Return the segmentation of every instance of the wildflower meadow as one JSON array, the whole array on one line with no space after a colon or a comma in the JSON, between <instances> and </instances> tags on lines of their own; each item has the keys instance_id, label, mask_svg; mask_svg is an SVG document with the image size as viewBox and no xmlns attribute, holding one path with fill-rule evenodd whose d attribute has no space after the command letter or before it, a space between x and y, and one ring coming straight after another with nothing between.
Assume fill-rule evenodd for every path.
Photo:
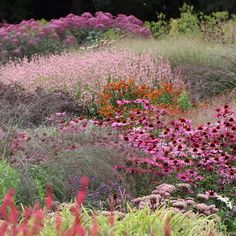
<instances>
[{"instance_id":1,"label":"wildflower meadow","mask_svg":"<svg viewBox=\"0 0 236 236\"><path fill-rule=\"evenodd\" d=\"M168 20L161 14L155 22L144 22L132 15L119 14L115 16L107 12L72 14L53 20L24 20L17 24L4 23L0 29L0 235L25 236L41 235L50 236L121 235L206 236L235 235L236 231L236 59L236 47L231 32L236 29L235 16L222 18L225 13L207 15L194 13L193 8L185 4L182 8L179 18ZM217 34L212 33L217 28Z\"/></svg>"}]
</instances>

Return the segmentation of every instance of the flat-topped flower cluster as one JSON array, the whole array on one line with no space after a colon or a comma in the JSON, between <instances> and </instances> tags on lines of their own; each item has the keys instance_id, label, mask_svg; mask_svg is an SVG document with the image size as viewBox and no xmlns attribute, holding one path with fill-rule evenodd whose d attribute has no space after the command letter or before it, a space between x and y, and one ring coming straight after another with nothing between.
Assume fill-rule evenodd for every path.
<instances>
[{"instance_id":1,"label":"flat-topped flower cluster","mask_svg":"<svg viewBox=\"0 0 236 236\"><path fill-rule=\"evenodd\" d=\"M114 16L109 13L97 12L94 16L87 12L79 16L72 14L70 14L64 18L54 19L45 24L35 20L25 20L18 24L7 24L0 28L0 62L6 62L10 60L21 59L26 56L29 60L35 54L39 55L53 53L60 51L65 47L77 45L83 42L88 35L89 37L89 32L93 31L98 32L104 32L110 29L113 29L121 33L133 34L137 36L146 37L150 35L150 32L147 28L143 27L143 22L132 15L128 16L121 14Z\"/></svg>"}]
</instances>

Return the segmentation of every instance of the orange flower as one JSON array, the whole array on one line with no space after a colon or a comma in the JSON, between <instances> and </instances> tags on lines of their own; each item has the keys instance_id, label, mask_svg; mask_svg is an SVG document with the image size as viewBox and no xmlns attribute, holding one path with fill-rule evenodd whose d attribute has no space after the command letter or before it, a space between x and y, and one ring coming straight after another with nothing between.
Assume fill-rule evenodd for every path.
<instances>
[{"instance_id":1,"label":"orange flower","mask_svg":"<svg viewBox=\"0 0 236 236\"><path fill-rule=\"evenodd\" d=\"M174 87L172 83L166 82L161 83L159 88L155 89L151 88L144 84L139 85L135 85L134 79L130 78L131 79L110 82L105 85L103 90L101 94L99 94L98 103L100 106L99 113L101 116L110 117L114 115L117 110L121 112L126 115L128 115L129 111L134 111L134 109L130 107L122 106L118 106L115 101L125 99L131 100L139 98L144 98L150 100L151 104L158 104L157 107L160 108L167 109L170 115L174 115L182 113L181 109L178 106L178 97L184 88L180 87ZM160 98L165 95L169 95L167 97L167 101L163 100L162 104ZM134 117L131 115L132 119Z\"/></svg>"}]
</instances>

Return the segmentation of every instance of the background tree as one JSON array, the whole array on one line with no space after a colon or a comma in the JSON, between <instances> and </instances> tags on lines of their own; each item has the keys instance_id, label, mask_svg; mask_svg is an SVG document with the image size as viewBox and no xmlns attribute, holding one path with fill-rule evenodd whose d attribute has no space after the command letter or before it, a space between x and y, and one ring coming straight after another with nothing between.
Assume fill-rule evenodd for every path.
<instances>
[{"instance_id":1,"label":"background tree","mask_svg":"<svg viewBox=\"0 0 236 236\"><path fill-rule=\"evenodd\" d=\"M156 14L162 12L169 18L174 17L178 17L180 12L179 9L183 4L184 2L194 6L196 10L201 11L208 14L215 11L223 11L236 12L236 0L160 0L84 0L42 0L38 1L28 0L0 0L0 21L4 20L4 19L10 22L17 22L23 19L27 19L32 18L39 19L43 18L48 19L61 17L66 15L71 12L76 14L80 14L83 12L88 11L93 13L100 10L103 11L108 11L115 15L119 13L134 15L143 20L156 20Z\"/></svg>"}]
</instances>

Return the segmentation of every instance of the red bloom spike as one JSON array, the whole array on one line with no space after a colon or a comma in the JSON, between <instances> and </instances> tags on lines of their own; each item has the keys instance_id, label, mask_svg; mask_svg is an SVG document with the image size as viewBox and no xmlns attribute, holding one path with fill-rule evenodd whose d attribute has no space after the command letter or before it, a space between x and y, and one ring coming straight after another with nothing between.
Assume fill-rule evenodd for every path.
<instances>
[{"instance_id":1,"label":"red bloom spike","mask_svg":"<svg viewBox=\"0 0 236 236\"><path fill-rule=\"evenodd\" d=\"M80 190L77 195L76 198L76 204L77 202L78 206L82 206L81 205L84 201L85 200L86 190L88 183L88 178L86 177L82 177L80 183Z\"/></svg>"},{"instance_id":2,"label":"red bloom spike","mask_svg":"<svg viewBox=\"0 0 236 236\"><path fill-rule=\"evenodd\" d=\"M60 228L62 223L62 221L60 213L57 212L55 218L55 228L57 232L60 232Z\"/></svg>"},{"instance_id":3,"label":"red bloom spike","mask_svg":"<svg viewBox=\"0 0 236 236\"><path fill-rule=\"evenodd\" d=\"M91 231L90 236L94 236L98 235L99 230L97 222L96 215L93 220L93 223Z\"/></svg>"},{"instance_id":4,"label":"red bloom spike","mask_svg":"<svg viewBox=\"0 0 236 236\"><path fill-rule=\"evenodd\" d=\"M51 208L53 203L52 190L50 186L47 186L46 192L45 203L46 208L49 209Z\"/></svg>"}]
</instances>

